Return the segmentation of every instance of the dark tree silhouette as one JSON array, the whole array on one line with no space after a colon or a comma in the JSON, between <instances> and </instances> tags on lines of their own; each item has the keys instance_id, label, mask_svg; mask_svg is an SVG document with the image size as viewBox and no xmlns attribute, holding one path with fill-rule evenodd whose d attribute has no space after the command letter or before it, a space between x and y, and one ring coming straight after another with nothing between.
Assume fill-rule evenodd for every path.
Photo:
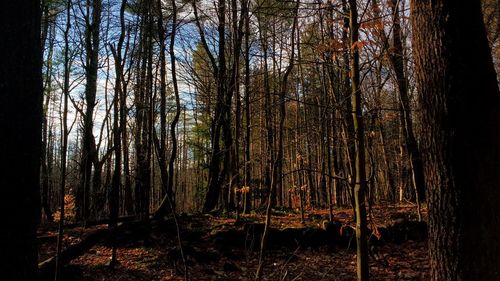
<instances>
[{"instance_id":1,"label":"dark tree silhouette","mask_svg":"<svg viewBox=\"0 0 500 281\"><path fill-rule=\"evenodd\" d=\"M21 0L4 2L0 11L0 51L2 58L0 65L0 128L1 132L0 143L1 166L0 173L0 202L1 210L4 216L0 238L0 270L3 280L37 280L37 260L36 231L39 218L40 159L41 149L42 99L41 51L40 34L40 1Z\"/></svg>"},{"instance_id":2,"label":"dark tree silhouette","mask_svg":"<svg viewBox=\"0 0 500 281\"><path fill-rule=\"evenodd\" d=\"M481 13L480 1L441 1L412 1L413 40L417 82L420 88L420 103L423 110L421 117L423 127L422 148L428 196L430 261L432 280L496 280L500 274L500 260L498 256L500 249L500 241L497 236L500 231L499 215L500 183L499 165L500 161L500 95Z\"/></svg>"}]
</instances>

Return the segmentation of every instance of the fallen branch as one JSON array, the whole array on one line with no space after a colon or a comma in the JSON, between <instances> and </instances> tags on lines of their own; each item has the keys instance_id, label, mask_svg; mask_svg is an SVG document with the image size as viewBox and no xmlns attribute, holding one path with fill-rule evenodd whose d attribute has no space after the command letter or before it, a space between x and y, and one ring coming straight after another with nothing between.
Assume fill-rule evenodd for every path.
<instances>
[{"instance_id":1,"label":"fallen branch","mask_svg":"<svg viewBox=\"0 0 500 281\"><path fill-rule=\"evenodd\" d=\"M44 235L42 236L38 236L37 239L38 244L40 244L50 242L55 242L57 239L57 235Z\"/></svg>"},{"instance_id":2,"label":"fallen branch","mask_svg":"<svg viewBox=\"0 0 500 281\"><path fill-rule=\"evenodd\" d=\"M60 259L61 265L67 264L67 263L83 254L101 240L110 234L110 230L106 228L107 229L98 229L87 235L80 243L70 246L63 251L61 253ZM56 260L55 256L54 256L38 264L39 270L40 280L53 280L55 271Z\"/></svg>"},{"instance_id":3,"label":"fallen branch","mask_svg":"<svg viewBox=\"0 0 500 281\"><path fill-rule=\"evenodd\" d=\"M291 228L280 229L271 227L267 228L267 244L269 248L278 249L282 247L291 248L317 248L323 246L335 246L343 248L349 248L355 245L355 229L349 225L346 225L339 222L330 222L322 228L313 227ZM426 222L407 221L384 227L377 227L375 231L371 229L367 229L368 236L370 237L370 244L377 246L386 243L394 243L398 244L409 240L416 241L425 241L427 238L427 226ZM234 248L246 248L246 241L250 240L261 241L265 231L265 224L259 223L251 223L246 225L241 229L225 229L214 233L211 238L215 243L217 249L222 252L229 251ZM256 242L250 249L255 251L259 251L259 246Z\"/></svg>"},{"instance_id":4,"label":"fallen branch","mask_svg":"<svg viewBox=\"0 0 500 281\"><path fill-rule=\"evenodd\" d=\"M95 220L86 222L86 223L85 227L89 228L88 227L100 225L109 224L110 222L109 218L102 218L104 219ZM117 222L131 222L137 220L137 216L123 216L118 218ZM83 227L83 222L78 222L74 223L69 223L64 225L64 229L66 230L79 227ZM40 227L40 230L52 230L57 227L57 222L52 222L54 223L49 223L45 224ZM43 235L38 237L39 238L44 237Z\"/></svg>"},{"instance_id":5,"label":"fallen branch","mask_svg":"<svg viewBox=\"0 0 500 281\"><path fill-rule=\"evenodd\" d=\"M93 221L89 221L85 223L85 227L97 226L98 225L108 224L110 223L110 219L109 218L106 218L102 219ZM117 219L117 222L132 222L136 220L137 220L137 216L122 216ZM65 224L64 228L67 229L84 226L83 225L82 221L77 223Z\"/></svg>"}]
</instances>

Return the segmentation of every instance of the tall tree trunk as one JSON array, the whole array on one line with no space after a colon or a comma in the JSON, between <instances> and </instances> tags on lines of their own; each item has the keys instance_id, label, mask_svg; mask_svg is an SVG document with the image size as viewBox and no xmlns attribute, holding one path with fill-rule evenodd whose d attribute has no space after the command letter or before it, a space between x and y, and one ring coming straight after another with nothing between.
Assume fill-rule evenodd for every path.
<instances>
[{"instance_id":1,"label":"tall tree trunk","mask_svg":"<svg viewBox=\"0 0 500 281\"><path fill-rule=\"evenodd\" d=\"M2 166L0 170L0 201L1 211L6 215L2 223L3 227L0 236L0 270L3 279L20 281L37 280L37 254L36 231L40 215L40 163L42 131L42 74L41 70L42 56L40 37L40 1L8 1L3 3L0 12L0 38L0 53L4 55L0 64L0 130L2 134L0 141L0 151Z\"/></svg>"},{"instance_id":2,"label":"tall tree trunk","mask_svg":"<svg viewBox=\"0 0 500 281\"><path fill-rule=\"evenodd\" d=\"M169 177L168 173L167 154L167 104L166 69L166 58L165 54L166 50L165 42L166 32L163 20L162 0L157 0L156 7L158 15L158 27L157 27L159 46L159 52L160 80L159 84L160 102L160 137L159 140L155 133L155 145L157 153L158 165L160 169L161 183L162 188L161 193L162 196L168 195L172 201L173 199L172 190L168 190L168 185Z\"/></svg>"},{"instance_id":3,"label":"tall tree trunk","mask_svg":"<svg viewBox=\"0 0 500 281\"><path fill-rule=\"evenodd\" d=\"M348 51L343 51L342 80L342 91L343 95L342 100L345 100L344 105L345 103L344 118L344 125L343 129L344 133L344 141L347 146L347 150L345 154L344 165L344 173L350 177L348 194L352 194L352 190L354 187L355 174L354 176L355 164L355 131L353 127L352 100L351 86L352 81L350 81L350 55ZM342 34L342 41L346 50L350 50L352 48L349 44L348 31L350 27L349 10L347 3L347 0L341 0L344 16L344 20ZM354 208L354 200L351 195L351 203Z\"/></svg>"},{"instance_id":4,"label":"tall tree trunk","mask_svg":"<svg viewBox=\"0 0 500 281\"><path fill-rule=\"evenodd\" d=\"M266 152L267 154L265 164L265 185L268 193L272 192L273 189L271 185L273 181L275 171L274 173L273 167L275 159L274 138L275 138L274 134L273 121L271 107L273 100L271 95L270 82L268 60L268 43L263 41L262 45L263 53L264 75L264 102L263 107L265 108L264 113L265 125L266 131ZM267 31L264 38L261 37L261 41L268 40ZM274 196L267 196L267 199L274 200Z\"/></svg>"},{"instance_id":5,"label":"tall tree trunk","mask_svg":"<svg viewBox=\"0 0 500 281\"><path fill-rule=\"evenodd\" d=\"M249 187L248 191L244 193L244 208L243 212L248 214L252 207L252 197L254 193L254 186L250 183L252 183L252 163L250 159L251 155L251 117L250 90L250 23L250 19L248 11L249 7L247 7L247 12L245 15L245 56L244 54L245 62L245 81L244 85L245 101L245 150L244 167L245 175L244 186ZM249 5L249 1L246 1L246 5Z\"/></svg>"},{"instance_id":6,"label":"tall tree trunk","mask_svg":"<svg viewBox=\"0 0 500 281\"><path fill-rule=\"evenodd\" d=\"M213 210L217 205L221 189L220 183L221 179L220 163L222 158L220 144L221 130L224 124L225 118L224 105L226 94L226 67L225 44L225 39L226 5L225 0L218 0L218 37L219 41L218 48L218 61L216 62L215 58L211 52L204 35L204 31L198 16L196 2L192 4L195 17L195 21L199 31L201 41L206 52L209 57L214 73L214 77L217 82L217 91L216 106L214 112L214 117L211 126L211 152L209 165L208 185L208 189L202 211L207 212Z\"/></svg>"},{"instance_id":7,"label":"tall tree trunk","mask_svg":"<svg viewBox=\"0 0 500 281\"><path fill-rule=\"evenodd\" d=\"M67 164L66 166L67 158L68 136L68 126L67 122L68 114L68 104L70 81L70 69L69 46L69 34L71 26L71 22L70 13L72 4L71 0L68 0L66 4L66 26L64 32L64 79L62 93L64 103L62 115L62 128L61 151L60 166L61 164L61 179L59 193L59 197L60 215L58 232L56 250L55 277L55 281L62 280L61 273L61 268L62 264L60 259L63 245L63 234L65 214L65 189L67 177L66 173L67 169Z\"/></svg>"},{"instance_id":8,"label":"tall tree trunk","mask_svg":"<svg viewBox=\"0 0 500 281\"><path fill-rule=\"evenodd\" d=\"M368 255L367 238L366 233L367 229L365 199L366 184L365 159L364 128L361 100L360 78L359 59L359 53L360 47L358 43L359 37L359 26L356 0L349 0L349 11L350 18L349 22L350 40L350 48L351 52L350 63L351 69L350 69L352 100L352 115L355 134L355 172L354 191L356 222L357 261L357 273L358 281L367 281L369 278Z\"/></svg>"},{"instance_id":9,"label":"tall tree trunk","mask_svg":"<svg viewBox=\"0 0 500 281\"><path fill-rule=\"evenodd\" d=\"M48 119L49 109L49 105L51 98L52 86L51 88L52 78L52 64L55 35L55 24L53 24L48 31L49 42L44 87L43 123L42 124L42 141L41 164L41 178L42 182L41 205L47 221L52 223L53 218L49 200L50 194L49 195L50 183L50 165L51 165L49 157L49 124ZM47 15L48 11L44 12L44 17L48 17Z\"/></svg>"},{"instance_id":10,"label":"tall tree trunk","mask_svg":"<svg viewBox=\"0 0 500 281\"><path fill-rule=\"evenodd\" d=\"M123 152L123 169L124 183L123 187L124 199L124 206L125 210L128 215L132 215L134 211L134 206L132 198L132 183L130 169L129 148L127 122L128 111L127 108L127 86L129 79L126 84L123 77L121 80L123 84L122 91L120 92L121 96L119 97L120 103L120 110L119 112L120 122L121 142L122 140L121 148ZM130 78L130 72L128 77Z\"/></svg>"},{"instance_id":11,"label":"tall tree trunk","mask_svg":"<svg viewBox=\"0 0 500 281\"><path fill-rule=\"evenodd\" d=\"M85 38L85 49L86 53L85 72L86 79L85 90L85 97L86 107L84 116L81 158L80 185L77 195L77 218L83 220L84 224L89 219L90 211L90 197L92 177L92 165L96 158L96 150L93 129L94 125L93 120L94 109L96 104L97 80L99 53L100 29L102 4L100 0L87 0L87 8Z\"/></svg>"},{"instance_id":12,"label":"tall tree trunk","mask_svg":"<svg viewBox=\"0 0 500 281\"><path fill-rule=\"evenodd\" d=\"M166 207L170 205L171 211L175 211L176 206L173 192L174 178L174 165L177 157L178 147L176 131L181 112L181 108L176 69L175 46L175 38L177 30L177 8L175 0L172 0L172 6L173 10L172 19L172 30L170 36L170 41L169 50L171 69L172 81L176 106L176 111L170 127L170 135L172 148L171 151L171 155L168 162L167 181L166 188L167 192L160 205L159 209L159 213L165 213Z\"/></svg>"},{"instance_id":13,"label":"tall tree trunk","mask_svg":"<svg viewBox=\"0 0 500 281\"><path fill-rule=\"evenodd\" d=\"M426 186L428 192L429 242L431 280L496 280L500 274L500 260L498 256L500 249L498 214L500 214L500 176L499 172L500 154L500 97L498 85L481 13L481 1L452 1L448 0L430 1L413 1L412 6L413 45L416 68L416 80L419 87L419 101L422 108L421 120L422 128L422 147Z\"/></svg>"},{"instance_id":14,"label":"tall tree trunk","mask_svg":"<svg viewBox=\"0 0 500 281\"><path fill-rule=\"evenodd\" d=\"M402 33L399 14L398 0L392 0L391 5L393 17L393 48L391 48L392 52L389 54L391 63L396 75L397 82L400 101L401 115L401 124L406 146L408 153L411 171L412 171L412 180L415 191L415 195L419 220L421 220L420 204L425 198L425 192L423 166L418 145L414 134L410 102L408 95L408 80L405 71L403 59L404 59L402 39L401 40Z\"/></svg>"},{"instance_id":15,"label":"tall tree trunk","mask_svg":"<svg viewBox=\"0 0 500 281\"><path fill-rule=\"evenodd\" d=\"M321 119L320 123L326 125L326 128L322 128L322 141L321 145L322 149L322 161L321 165L322 173L321 177L322 187L326 189L324 195L326 192L325 203L329 211L329 218L331 222L333 219L332 196L332 187L333 183L332 178L325 179L325 173L333 174L332 168L331 145L331 131L334 127L334 123L331 120L332 113L336 110L331 106L330 99L330 90L328 82L327 67L327 63L331 63L331 55L325 52L322 56L322 62L320 66L321 75L322 97L321 95L322 102L325 107L321 109ZM321 33L321 43L325 45L325 37L324 16L321 12L319 21ZM327 13L332 11L327 11Z\"/></svg>"},{"instance_id":16,"label":"tall tree trunk","mask_svg":"<svg viewBox=\"0 0 500 281\"><path fill-rule=\"evenodd\" d=\"M152 16L151 12L152 0L141 3L141 30L139 46L139 54L138 73L135 98L135 103L137 107L135 135L136 163L135 168L136 172L135 185L135 192L136 212L142 220L149 221L149 195L151 183L150 139L151 105L152 83Z\"/></svg>"},{"instance_id":17,"label":"tall tree trunk","mask_svg":"<svg viewBox=\"0 0 500 281\"><path fill-rule=\"evenodd\" d=\"M279 101L280 107L279 112L278 144L277 150L277 156L275 166L275 173L277 178L275 180L276 188L275 188L277 197L276 200L278 205L281 206L283 205L283 198L282 194L283 184L284 141L284 126L286 115L286 98L288 90L288 79L293 69L294 64L296 33L298 18L299 1L296 1L294 9L293 20L291 34L291 48L290 52L289 63L285 70L280 86L279 97ZM270 107L270 104L266 105Z\"/></svg>"},{"instance_id":18,"label":"tall tree trunk","mask_svg":"<svg viewBox=\"0 0 500 281\"><path fill-rule=\"evenodd\" d=\"M246 3L242 3L240 19L238 22L238 9L236 0L231 0L232 41L232 62L229 70L230 76L227 92L226 91L223 106L224 118L222 128L223 132L224 152L223 171L222 175L225 179L225 183L226 187L223 193L225 202L224 207L231 209L234 207L234 186L239 184L238 158L239 134L239 125L241 100L240 102L239 97L240 59L240 57L243 35L243 22L247 7ZM235 136L233 136L231 121L232 121L232 105L233 95L236 100L236 111Z\"/></svg>"},{"instance_id":19,"label":"tall tree trunk","mask_svg":"<svg viewBox=\"0 0 500 281\"><path fill-rule=\"evenodd\" d=\"M113 172L110 190L109 191L109 214L110 221L109 226L112 230L112 253L110 263L110 267L114 267L117 262L117 234L116 232L119 213L119 194L122 184L122 140L121 115L120 117L122 103L121 99L126 97L123 92L125 87L124 74L124 65L122 57L122 51L125 38L125 9L127 4L127 0L122 0L120 8L120 33L117 45L110 45L115 64L115 83L113 103L113 134L114 156L115 154Z\"/></svg>"}]
</instances>

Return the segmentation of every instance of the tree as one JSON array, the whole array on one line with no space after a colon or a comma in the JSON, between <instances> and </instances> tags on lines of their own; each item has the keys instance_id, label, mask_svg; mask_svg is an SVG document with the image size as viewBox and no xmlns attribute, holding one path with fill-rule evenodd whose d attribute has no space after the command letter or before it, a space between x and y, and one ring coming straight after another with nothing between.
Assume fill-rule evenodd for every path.
<instances>
[{"instance_id":1,"label":"tree","mask_svg":"<svg viewBox=\"0 0 500 281\"><path fill-rule=\"evenodd\" d=\"M98 73L100 29L102 6L101 0L88 0L86 4L87 9L85 16L85 33L84 40L86 56L85 65L85 74L86 78L85 91L85 99L86 105L83 123L83 135L82 140L80 189L77 193L77 215L85 221L89 219L90 205L90 193L92 178L92 165L97 163L97 150L93 133L94 123L94 110L96 105L97 85ZM94 174L100 177L100 172L99 165L94 165L95 169ZM94 187L97 183L95 177L93 180Z\"/></svg>"},{"instance_id":2,"label":"tree","mask_svg":"<svg viewBox=\"0 0 500 281\"><path fill-rule=\"evenodd\" d=\"M0 238L0 271L4 280L37 280L37 260L36 231L39 219L40 157L41 153L42 125L42 75L41 70L42 56L40 34L41 30L40 13L40 1L17 1L5 3L0 11L0 35L2 39L0 43L0 53L4 55L0 67L0 129L2 133L0 140L0 149L2 165L0 172L0 203L2 213L6 214Z\"/></svg>"},{"instance_id":3,"label":"tree","mask_svg":"<svg viewBox=\"0 0 500 281\"><path fill-rule=\"evenodd\" d=\"M68 0L66 4L66 26L64 32L64 79L62 93L63 105L62 120L61 155L60 161L61 169L61 176L59 200L60 200L60 217L59 221L56 251L55 278L56 281L61 280L61 255L63 244L63 231L65 215L65 193L67 174L66 175L67 167L68 133L68 126L67 122L68 116L68 106L70 78L70 71L69 44L68 40L71 26L70 9L72 4L71 0Z\"/></svg>"},{"instance_id":4,"label":"tree","mask_svg":"<svg viewBox=\"0 0 500 281\"><path fill-rule=\"evenodd\" d=\"M153 55L153 1L149 0L139 3L140 30L139 39L139 44L137 52L137 65L136 84L134 101L137 111L135 117L135 139L136 163L135 170L136 174L135 183L135 194L136 212L142 220L149 221L151 181L152 123L153 75L152 59Z\"/></svg>"},{"instance_id":5,"label":"tree","mask_svg":"<svg viewBox=\"0 0 500 281\"><path fill-rule=\"evenodd\" d=\"M423 155L426 187L428 192L430 265L432 280L496 280L500 274L500 260L498 256L500 248L498 215L500 211L500 176L498 172L500 155L500 96L495 72L482 18L480 1L452 1L448 0L428 1L412 1L413 44L416 67L416 80L419 87L419 101L422 109L421 120L423 126L421 144Z\"/></svg>"},{"instance_id":6,"label":"tree","mask_svg":"<svg viewBox=\"0 0 500 281\"><path fill-rule=\"evenodd\" d=\"M350 57L350 72L351 82L353 126L355 134L355 158L354 173L355 177L354 186L354 193L356 220L357 263L357 280L360 281L368 280L369 276L368 258L367 237L366 233L367 229L365 200L366 184L364 132L363 116L361 102L360 76L359 57L359 25L356 0L349 0L349 24L351 52Z\"/></svg>"},{"instance_id":7,"label":"tree","mask_svg":"<svg viewBox=\"0 0 500 281\"><path fill-rule=\"evenodd\" d=\"M244 186L249 187L251 180L252 175L251 172L252 166L250 162L251 148L250 141L251 143L251 122L250 85L250 44L249 40L250 36L250 19L247 7L247 11L245 14L245 26L244 37L245 39L244 56L245 74L244 83L245 125L245 137L244 141L245 145L244 162ZM248 188L248 191L244 195L244 205L243 212L248 214L252 206L252 189ZM250 4L248 0L246 3L247 6Z\"/></svg>"},{"instance_id":8,"label":"tree","mask_svg":"<svg viewBox=\"0 0 500 281\"><path fill-rule=\"evenodd\" d=\"M159 140L155 133L154 138L155 146L157 151L158 165L160 169L160 173L162 186L162 194L170 197L171 202L173 199L173 193L172 186L168 186L173 175L168 176L167 157L167 95L166 72L166 57L165 55L166 45L165 41L166 33L165 27L163 21L163 9L161 1L157 1L158 18L157 23L158 27L159 55L160 81L159 85L160 103L160 136ZM174 137L171 141L175 141Z\"/></svg>"},{"instance_id":9,"label":"tree","mask_svg":"<svg viewBox=\"0 0 500 281\"><path fill-rule=\"evenodd\" d=\"M415 190L418 218L421 220L420 202L425 199L424 177L420 153L416 138L414 134L410 104L410 100L408 94L408 80L404 64L404 59L401 24L399 13L399 1L395 0L390 0L392 1L390 5L392 9L393 19L393 34L392 41L393 45L389 54L391 65L394 70L397 81L401 111L400 120L406 146L410 160L410 167L412 171L412 180Z\"/></svg>"},{"instance_id":10,"label":"tree","mask_svg":"<svg viewBox=\"0 0 500 281\"><path fill-rule=\"evenodd\" d=\"M44 79L43 83L44 91L43 113L42 134L41 172L42 185L41 196L41 205L47 221L52 223L53 219L50 203L50 188L51 164L49 144L49 122L48 118L49 112L49 107L52 97L53 68L52 62L55 48L56 30L55 17L50 12L55 8L59 8L60 3L56 1L42 1L42 49L47 43L47 50L43 51L47 54L45 64L45 71L43 75Z\"/></svg>"},{"instance_id":11,"label":"tree","mask_svg":"<svg viewBox=\"0 0 500 281\"><path fill-rule=\"evenodd\" d=\"M210 50L205 36L205 32L198 15L197 1L193 1L192 5L196 24L200 35L200 39L203 47L210 60L213 72L213 76L216 81L217 86L216 103L214 111L214 116L211 123L211 150L208 180L208 188L203 208L203 212L208 212L214 209L217 205L220 191L221 191L220 180L220 174L221 150L220 146L221 130L224 120L224 114L223 110L226 93L226 77L227 75L225 49L225 40L226 4L224 0L218 0L217 18L218 18L217 30L219 42L218 43L218 54L217 63L215 57Z\"/></svg>"},{"instance_id":12,"label":"tree","mask_svg":"<svg viewBox=\"0 0 500 281\"><path fill-rule=\"evenodd\" d=\"M172 81L176 107L176 111L170 126L171 144L172 146L171 151L171 155L168 161L168 170L166 176L161 179L167 181L162 183L166 188L166 192L158 210L164 213L166 204L170 205L170 210L175 213L175 203L173 194L174 176L174 166L178 151L177 147L178 147L176 134L177 124L180 117L181 109L178 85L177 80L175 49L175 38L177 30L177 6L175 0L171 0L172 8L172 30L170 36L169 53L170 57ZM161 130L165 130L162 123L162 126ZM160 0L158 4L161 8ZM161 58L165 54L160 54ZM164 79L163 74L161 79ZM164 123L166 127L166 121Z\"/></svg>"},{"instance_id":13,"label":"tree","mask_svg":"<svg viewBox=\"0 0 500 281\"><path fill-rule=\"evenodd\" d=\"M119 213L119 193L121 186L122 146L122 134L120 126L120 114L122 103L121 99L125 97L123 92L126 87L124 80L124 76L123 71L124 65L122 57L122 50L125 38L125 9L127 4L127 0L122 0L120 8L120 35L115 48L114 44L110 46L115 64L115 73L116 73L113 104L113 132L114 152L115 156L114 163L114 168L111 185L109 192L109 202L110 222L109 227L113 230L112 245L112 254L110 263L110 267L117 265L117 246L116 235L117 221Z\"/></svg>"}]
</instances>

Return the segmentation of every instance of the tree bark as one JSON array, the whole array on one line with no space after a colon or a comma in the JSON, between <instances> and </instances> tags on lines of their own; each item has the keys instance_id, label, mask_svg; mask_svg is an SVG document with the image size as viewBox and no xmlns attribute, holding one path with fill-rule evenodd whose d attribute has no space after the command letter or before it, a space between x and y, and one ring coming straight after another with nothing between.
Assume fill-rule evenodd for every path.
<instances>
[{"instance_id":1,"label":"tree bark","mask_svg":"<svg viewBox=\"0 0 500 281\"><path fill-rule=\"evenodd\" d=\"M252 183L252 163L250 158L251 156L251 126L252 124L251 117L250 90L250 41L250 17L248 11L249 7L247 7L247 11L245 14L245 53L244 57L245 61L245 75L244 90L245 96L244 100L245 106L245 146L244 169L245 173L244 180L244 185L250 189L244 194L244 204L243 213L249 213L252 208L252 196L254 192L254 186L250 183ZM247 6L249 5L249 1L244 1Z\"/></svg>"},{"instance_id":2,"label":"tree bark","mask_svg":"<svg viewBox=\"0 0 500 281\"><path fill-rule=\"evenodd\" d=\"M163 20L162 1L158 0L156 4L156 7L158 15L157 29L159 45L159 56L160 78L159 84L160 104L160 139L155 135L154 141L157 153L158 165L160 169L161 183L162 188L161 193L162 197L166 194L173 200L172 190L168 189L168 183L169 179L167 163L167 98L166 75L166 58L165 54L166 50L166 46L165 42L166 36L166 32Z\"/></svg>"},{"instance_id":3,"label":"tree bark","mask_svg":"<svg viewBox=\"0 0 500 281\"><path fill-rule=\"evenodd\" d=\"M431 280L496 280L500 274L500 260L498 256L500 248L498 215L500 211L500 177L499 170L500 148L500 96L495 72L482 18L480 1L417 1L413 0L412 5L413 44L416 69L416 80L419 87L419 101L422 108L421 121L423 125L421 147L423 155L426 186L428 193L429 243Z\"/></svg>"},{"instance_id":4,"label":"tree bark","mask_svg":"<svg viewBox=\"0 0 500 281\"><path fill-rule=\"evenodd\" d=\"M152 16L151 10L152 0L141 3L141 32L139 41L137 79L135 93L135 104L137 108L136 118L135 137L136 162L135 169L136 174L135 181L135 198L136 212L142 220L149 221L149 195L151 183L150 141L151 115L151 101L152 87L151 83L152 79Z\"/></svg>"},{"instance_id":5,"label":"tree bark","mask_svg":"<svg viewBox=\"0 0 500 281\"><path fill-rule=\"evenodd\" d=\"M109 227L112 231L112 253L110 263L110 267L114 267L117 262L117 228L119 212L119 194L122 184L122 138L121 140L122 135L120 123L122 117L120 116L122 103L121 99L125 97L124 92L125 85L123 69L124 69L124 65L122 57L122 50L125 38L125 9L127 4L127 0L122 0L120 8L120 35L115 49L114 45L110 45L115 65L115 83L113 103L113 134L114 156L115 154L113 172L111 184L109 192L109 198L108 202L109 210Z\"/></svg>"},{"instance_id":6,"label":"tree bark","mask_svg":"<svg viewBox=\"0 0 500 281\"><path fill-rule=\"evenodd\" d=\"M101 0L87 0L87 16L85 35L85 49L86 53L85 72L86 79L85 90L85 98L86 106L83 124L82 149L81 154L80 186L77 195L77 219L83 219L84 222L89 219L90 213L90 192L92 177L92 165L95 160L97 151L96 150L93 129L94 125L93 120L94 109L96 104L97 80L97 76L99 55L99 50L101 11L102 7Z\"/></svg>"},{"instance_id":7,"label":"tree bark","mask_svg":"<svg viewBox=\"0 0 500 281\"><path fill-rule=\"evenodd\" d=\"M369 279L368 255L367 238L366 233L367 229L365 201L366 181L365 160L364 129L363 116L361 102L360 76L359 59L359 27L356 0L349 0L350 19L349 23L350 37L350 48L351 52L350 63L350 69L352 100L352 110L353 126L355 134L355 170L354 193L356 220L357 263L357 281L365 281Z\"/></svg>"},{"instance_id":8,"label":"tree bark","mask_svg":"<svg viewBox=\"0 0 500 281\"><path fill-rule=\"evenodd\" d=\"M175 46L175 38L177 30L177 8L175 0L172 0L172 29L170 39L169 51L171 68L172 81L176 107L176 111L170 127L170 134L172 145L171 155L168 162L168 166L166 188L167 193L163 199L158 210L159 213L165 213L166 209L166 206L170 205L170 209L173 213L176 207L174 193L173 195L174 175L174 166L178 150L176 131L181 112L181 108L176 69Z\"/></svg>"},{"instance_id":9,"label":"tree bark","mask_svg":"<svg viewBox=\"0 0 500 281\"><path fill-rule=\"evenodd\" d=\"M409 158L410 166L412 173L412 182L414 187L419 221L421 218L420 204L425 198L425 192L423 166L419 148L414 134L411 109L410 104L410 100L408 96L408 81L404 65L403 43L401 38L402 34L400 19L399 14L398 0L392 0L391 4L393 16L393 46L389 55L392 66L396 75L400 102L401 113L401 125L408 154Z\"/></svg>"},{"instance_id":10,"label":"tree bark","mask_svg":"<svg viewBox=\"0 0 500 281\"><path fill-rule=\"evenodd\" d=\"M49 122L48 118L49 110L49 105L51 98L52 86L51 88L52 78L52 62L54 49L55 33L55 24L51 24L49 29L48 18L48 7L47 5L43 8L46 9L42 18L44 18L43 29L48 29L48 34L49 42L46 67L45 79L43 83L44 87L43 117L42 130L42 141L41 164L41 179L42 183L41 204L43 210L47 221L49 222L53 222L53 217L50 202L50 196L49 192L50 188L50 170L51 160L49 156ZM42 35L42 49L44 46L43 34Z\"/></svg>"},{"instance_id":11,"label":"tree bark","mask_svg":"<svg viewBox=\"0 0 500 281\"><path fill-rule=\"evenodd\" d=\"M214 116L211 123L211 152L209 165L208 184L208 188L203 207L203 212L208 212L217 207L217 205L221 188L220 184L221 180L221 172L220 165L222 153L220 146L221 130L224 124L225 120L224 104L226 95L226 67L225 42L226 4L224 0L218 0L218 37L219 41L218 48L218 57L217 62L211 51L205 38L205 34L199 18L195 0L192 5L196 23L200 36L203 47L209 58L214 73L214 77L217 82L217 91L216 106L214 112Z\"/></svg>"},{"instance_id":12,"label":"tree bark","mask_svg":"<svg viewBox=\"0 0 500 281\"><path fill-rule=\"evenodd\" d=\"M40 165L42 130L42 74L41 70L42 54L40 36L41 31L40 12L40 1L9 1L2 4L0 11L0 35L2 39L0 43L0 52L3 56L0 65L0 129L2 133L0 140L0 152L2 164L0 171L0 204L2 213L8 214L4 219L0 236L0 271L4 280L26 281L37 280L37 256L36 231L40 215Z\"/></svg>"},{"instance_id":13,"label":"tree bark","mask_svg":"<svg viewBox=\"0 0 500 281\"><path fill-rule=\"evenodd\" d=\"M65 218L65 189L67 177L66 173L67 169L68 127L67 121L68 113L68 105L70 81L70 67L71 67L69 55L69 34L71 26L70 12L72 4L71 0L68 0L66 4L66 26L64 32L64 80L62 92L62 98L64 102L63 106L62 121L62 129L61 152L60 164L61 168L61 179L59 192L60 216L58 228L58 233L56 249L55 276L55 281L62 280L61 273L61 264L60 260L63 244L63 234Z\"/></svg>"}]
</instances>

